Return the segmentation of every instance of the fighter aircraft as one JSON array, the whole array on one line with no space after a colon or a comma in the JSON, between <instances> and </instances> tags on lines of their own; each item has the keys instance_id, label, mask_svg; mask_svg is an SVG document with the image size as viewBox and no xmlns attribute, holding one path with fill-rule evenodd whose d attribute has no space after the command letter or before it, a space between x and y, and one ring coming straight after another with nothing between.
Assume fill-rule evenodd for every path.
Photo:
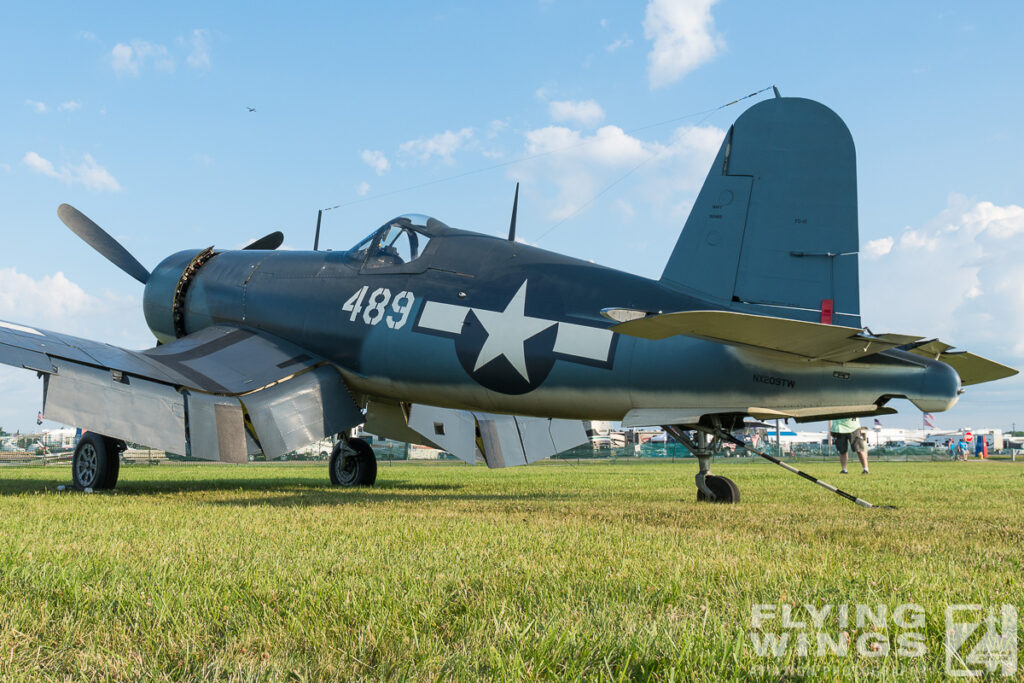
<instances>
[{"instance_id":1,"label":"fighter aircraft","mask_svg":"<svg viewBox=\"0 0 1024 683\"><path fill-rule=\"evenodd\" d=\"M514 216L508 239L461 230L420 214L390 219L348 251L276 251L283 238L275 232L241 250L193 249L170 255L151 272L87 217L66 204L57 209L60 220L113 263L145 285L142 312L157 341L149 350L133 351L18 324L0 322L0 361L40 373L45 418L89 429L73 455L73 483L78 489L109 489L116 485L120 450L130 441L199 458L240 463L261 452L268 460L333 433L340 436L329 463L330 481L343 486L374 484L377 464L370 446L347 433L358 424L383 437L435 446L472 464L481 458L490 468L529 464L587 441L581 419L618 420L626 427L661 425L698 457L698 500L729 502L740 499L735 483L710 473L711 455L743 418L812 420L893 413L892 399L905 398L926 413L953 407L964 386L1006 377L1017 371L932 339L900 334L875 334L862 325L859 306L856 174L853 139L841 118L820 103L777 96L750 107L729 129L659 280L649 279L516 242Z\"/></svg>"}]
</instances>

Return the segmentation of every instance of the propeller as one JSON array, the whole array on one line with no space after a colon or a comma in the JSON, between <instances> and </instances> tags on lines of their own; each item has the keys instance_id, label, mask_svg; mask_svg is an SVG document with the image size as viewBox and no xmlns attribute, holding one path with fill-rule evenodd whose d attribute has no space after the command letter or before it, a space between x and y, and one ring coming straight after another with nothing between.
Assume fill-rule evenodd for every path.
<instances>
[{"instance_id":1,"label":"propeller","mask_svg":"<svg viewBox=\"0 0 1024 683\"><path fill-rule=\"evenodd\" d=\"M280 231L276 231L254 241L243 248L245 250L275 250L280 247L284 240L284 234Z\"/></svg>"},{"instance_id":2,"label":"propeller","mask_svg":"<svg viewBox=\"0 0 1024 683\"><path fill-rule=\"evenodd\" d=\"M57 212L60 219L68 228L119 268L143 284L147 282L151 273L143 266L121 245L117 241L90 219L69 204L60 204Z\"/></svg>"},{"instance_id":3,"label":"propeller","mask_svg":"<svg viewBox=\"0 0 1024 683\"><path fill-rule=\"evenodd\" d=\"M69 204L60 204L57 212L60 219L68 228L116 266L143 284L146 284L151 273L135 259L124 247L93 221ZM283 232L275 231L247 245L244 250L275 250L284 242Z\"/></svg>"}]
</instances>

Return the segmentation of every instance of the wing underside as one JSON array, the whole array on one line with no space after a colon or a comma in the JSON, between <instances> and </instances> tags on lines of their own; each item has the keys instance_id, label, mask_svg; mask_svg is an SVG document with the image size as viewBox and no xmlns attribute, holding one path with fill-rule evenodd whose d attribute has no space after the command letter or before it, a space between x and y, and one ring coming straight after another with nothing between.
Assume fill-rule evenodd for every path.
<instances>
[{"instance_id":1,"label":"wing underside","mask_svg":"<svg viewBox=\"0 0 1024 683\"><path fill-rule=\"evenodd\" d=\"M44 378L44 417L171 452L211 460L242 462L260 451L271 459L324 437L364 422L363 417L337 370L323 359L295 345L262 332L220 324L153 349L136 351L10 323L0 323L0 362L39 372Z\"/></svg>"}]
</instances>

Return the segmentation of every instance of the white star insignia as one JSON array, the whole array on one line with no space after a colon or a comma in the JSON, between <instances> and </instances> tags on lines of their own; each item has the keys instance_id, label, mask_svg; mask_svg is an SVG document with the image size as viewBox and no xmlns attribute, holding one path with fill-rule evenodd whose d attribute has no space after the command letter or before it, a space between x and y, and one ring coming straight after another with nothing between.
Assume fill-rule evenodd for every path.
<instances>
[{"instance_id":1,"label":"white star insignia","mask_svg":"<svg viewBox=\"0 0 1024 683\"><path fill-rule=\"evenodd\" d=\"M524 282L503 311L499 312L473 308L473 311L487 332L488 336L480 351L474 368L474 372L500 356L504 356L518 373L529 383L529 379L525 356L525 341L556 324L555 321L525 316L525 303L528 280Z\"/></svg>"}]
</instances>

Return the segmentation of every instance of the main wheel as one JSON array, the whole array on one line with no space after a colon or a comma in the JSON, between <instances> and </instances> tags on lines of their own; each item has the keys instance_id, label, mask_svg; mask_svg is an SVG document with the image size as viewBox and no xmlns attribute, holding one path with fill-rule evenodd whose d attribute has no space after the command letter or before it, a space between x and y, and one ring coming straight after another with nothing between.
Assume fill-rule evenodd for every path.
<instances>
[{"instance_id":1,"label":"main wheel","mask_svg":"<svg viewBox=\"0 0 1024 683\"><path fill-rule=\"evenodd\" d=\"M347 441L340 441L335 445L331 455L329 466L330 479L333 485L346 486L371 486L375 483L377 472L377 462L372 448L363 440L356 438L352 438Z\"/></svg>"},{"instance_id":2,"label":"main wheel","mask_svg":"<svg viewBox=\"0 0 1024 683\"><path fill-rule=\"evenodd\" d=\"M729 503L738 503L740 500L740 494L738 488L734 482L726 477L714 475L707 475L705 478L705 484L717 496L713 499L708 499L702 491L698 488L697 495L698 502Z\"/></svg>"},{"instance_id":3,"label":"main wheel","mask_svg":"<svg viewBox=\"0 0 1024 683\"><path fill-rule=\"evenodd\" d=\"M116 484L119 472L120 449L117 440L90 432L82 436L74 452L72 460L73 484L76 489L83 491L87 489L99 490L112 489Z\"/></svg>"}]
</instances>

